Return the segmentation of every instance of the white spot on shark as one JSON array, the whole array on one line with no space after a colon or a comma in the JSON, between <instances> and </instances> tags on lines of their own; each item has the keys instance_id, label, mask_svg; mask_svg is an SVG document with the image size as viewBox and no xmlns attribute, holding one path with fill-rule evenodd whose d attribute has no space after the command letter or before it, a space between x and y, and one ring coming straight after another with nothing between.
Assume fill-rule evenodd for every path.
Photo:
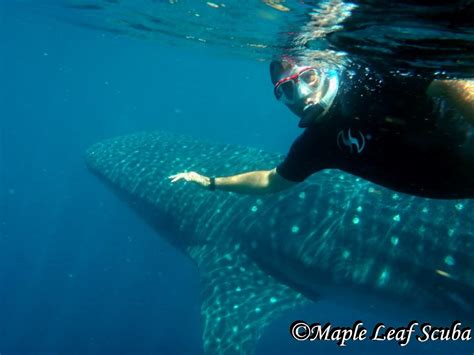
<instances>
[{"instance_id":1,"label":"white spot on shark","mask_svg":"<svg viewBox=\"0 0 474 355\"><path fill-rule=\"evenodd\" d=\"M450 255L449 255L444 258L445 265L446 264L450 266L454 266L455 264L455 259Z\"/></svg>"},{"instance_id":2,"label":"white spot on shark","mask_svg":"<svg viewBox=\"0 0 474 355\"><path fill-rule=\"evenodd\" d=\"M385 284L387 282L390 275L388 270L386 269L385 269L380 273L378 281L378 285L381 286Z\"/></svg>"}]
</instances>

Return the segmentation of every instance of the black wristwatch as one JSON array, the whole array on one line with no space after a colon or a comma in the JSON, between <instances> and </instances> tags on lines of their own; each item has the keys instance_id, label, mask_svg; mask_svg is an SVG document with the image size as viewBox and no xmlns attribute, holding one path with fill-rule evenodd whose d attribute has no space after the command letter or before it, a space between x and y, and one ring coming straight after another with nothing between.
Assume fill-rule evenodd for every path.
<instances>
[{"instance_id":1,"label":"black wristwatch","mask_svg":"<svg viewBox=\"0 0 474 355\"><path fill-rule=\"evenodd\" d=\"M217 179L214 177L210 177L210 181L209 190L214 191L216 187L215 180Z\"/></svg>"}]
</instances>

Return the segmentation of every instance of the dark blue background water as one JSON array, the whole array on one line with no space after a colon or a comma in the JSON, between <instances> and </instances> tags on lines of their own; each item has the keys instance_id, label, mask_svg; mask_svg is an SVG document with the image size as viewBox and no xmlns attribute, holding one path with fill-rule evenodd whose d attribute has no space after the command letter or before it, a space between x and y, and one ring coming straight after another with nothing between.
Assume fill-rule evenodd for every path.
<instances>
[{"instance_id":1,"label":"dark blue background water","mask_svg":"<svg viewBox=\"0 0 474 355\"><path fill-rule=\"evenodd\" d=\"M146 353L186 354L201 353L201 325L199 313L199 276L191 261L166 244L122 202L86 170L82 156L89 145L104 138L144 130L161 129L188 134L220 142L237 143L284 153L298 132L296 121L286 109L273 100L267 64L214 55L206 50L167 47L155 42L118 37L73 27L38 14L25 7L2 1L0 5L0 354L39 353L63 354ZM472 354L470 344L411 344L403 350L394 343L377 344L370 342L351 344L342 350L333 343L303 344L293 342L287 329L292 320L299 318L348 326L359 318L368 325L383 320L396 327L410 322L409 315L396 319L379 319L377 314L337 307L327 300L286 315L268 328L257 349L258 353L290 354L297 351L308 354L359 353L396 353Z\"/></svg>"}]
</instances>

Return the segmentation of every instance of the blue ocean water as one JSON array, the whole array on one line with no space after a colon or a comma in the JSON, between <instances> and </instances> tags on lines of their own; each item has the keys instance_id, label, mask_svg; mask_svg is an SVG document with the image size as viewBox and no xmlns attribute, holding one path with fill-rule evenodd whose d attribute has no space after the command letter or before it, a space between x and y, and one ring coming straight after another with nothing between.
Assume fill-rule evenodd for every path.
<instances>
[{"instance_id":1,"label":"blue ocean water","mask_svg":"<svg viewBox=\"0 0 474 355\"><path fill-rule=\"evenodd\" d=\"M284 153L298 133L295 117L273 99L267 63L208 53L203 49L167 46L155 41L140 40L82 29L38 14L19 3L1 1L0 9L0 194L0 354L125 354L138 353L161 354L201 354L201 326L199 311L199 275L192 262L168 245L124 204L87 171L83 158L86 148L101 139L143 130L166 130L220 142L240 144ZM257 348L257 353L291 354L296 352L307 354L372 354L387 353L472 354L472 344L449 343L411 344L403 350L393 342L380 344L369 342L351 344L346 348L339 348L333 343L297 343L291 339L288 330L291 321L299 318L350 326L358 318L371 325L382 320L393 326L406 325L411 319L405 313L391 319L380 319L376 312L368 313L335 305L328 299L292 312L277 320L268 328Z\"/></svg>"}]
</instances>

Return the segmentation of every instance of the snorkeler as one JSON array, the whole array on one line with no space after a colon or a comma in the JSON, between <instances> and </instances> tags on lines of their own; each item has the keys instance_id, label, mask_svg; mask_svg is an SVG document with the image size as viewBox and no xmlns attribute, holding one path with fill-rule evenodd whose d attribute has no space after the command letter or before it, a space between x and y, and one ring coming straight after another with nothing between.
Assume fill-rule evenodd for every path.
<instances>
[{"instance_id":1,"label":"snorkeler","mask_svg":"<svg viewBox=\"0 0 474 355\"><path fill-rule=\"evenodd\" d=\"M331 69L311 66L299 66L290 59L271 62L270 71L275 97L300 118L299 127L305 128L304 132L295 140L283 162L271 170L253 171L226 177L208 177L195 172L185 172L170 176L172 182L183 180L192 182L211 190L221 190L247 194L263 194L277 192L303 181L311 175L324 169L339 169L393 190L424 197L449 199L454 198L474 198L474 85L472 81L450 80L429 80L414 76L381 75L364 68L339 72Z\"/></svg>"}]
</instances>

